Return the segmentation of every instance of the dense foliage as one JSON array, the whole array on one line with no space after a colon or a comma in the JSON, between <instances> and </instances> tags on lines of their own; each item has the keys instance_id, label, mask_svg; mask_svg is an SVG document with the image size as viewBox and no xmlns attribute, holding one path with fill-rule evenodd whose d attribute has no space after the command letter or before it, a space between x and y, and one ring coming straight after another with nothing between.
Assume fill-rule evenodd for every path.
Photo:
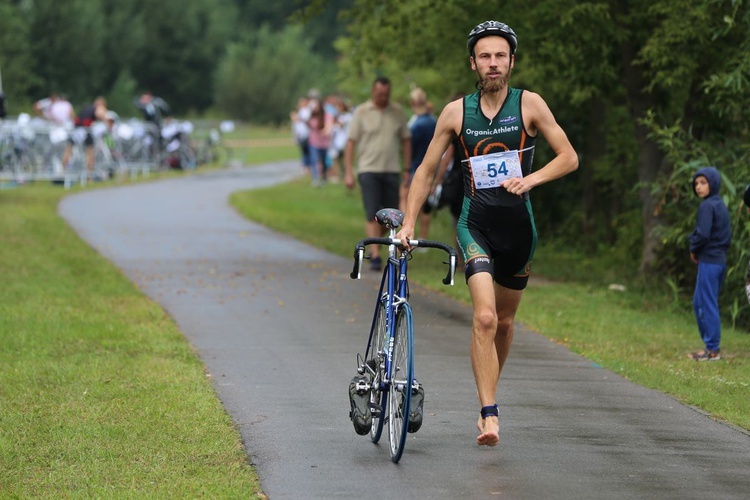
<instances>
[{"instance_id":1,"label":"dense foliage","mask_svg":"<svg viewBox=\"0 0 750 500\"><path fill-rule=\"evenodd\" d=\"M749 217L740 209L740 195L750 176L750 10L748 0L516 0L477 2L470 0L292 0L276 2L257 0L0 0L0 69L11 113L30 108L32 101L54 90L65 92L78 104L98 94L106 95L116 110L132 114L132 95L149 88L169 101L178 113L214 113L260 122L283 123L299 95L311 87L341 92L355 103L367 98L373 77L384 73L394 81L394 98L404 104L411 86L422 86L438 110L457 92L472 92L476 80L469 67L465 36L474 25L488 18L500 19L515 28L520 42L512 84L542 94L581 156L578 172L534 191L533 200L542 237L609 263L622 274L650 283L669 283L675 290L690 292L695 270L688 258L687 236L693 227L698 200L691 194L690 181L695 168L712 163L724 174L723 194L734 217L726 304L741 298L750 238ZM538 167L550 156L542 140L535 155ZM750 316L735 306L735 317Z\"/></svg>"},{"instance_id":2,"label":"dense foliage","mask_svg":"<svg viewBox=\"0 0 750 500\"><path fill-rule=\"evenodd\" d=\"M10 114L29 112L33 102L54 92L64 93L77 108L100 95L106 96L112 108L127 116L135 113L131 103L137 93L148 90L164 98L178 114L220 113L236 118L267 122L285 121L299 94L314 86L332 89L334 52L333 41L339 32L335 22L338 11L351 0L338 0L303 17L298 13L312 2L301 0L274 2L250 0L0 0L0 72ZM253 101L237 108L235 103L246 98L251 90ZM236 82L236 75L243 75L244 81Z\"/></svg>"}]
</instances>

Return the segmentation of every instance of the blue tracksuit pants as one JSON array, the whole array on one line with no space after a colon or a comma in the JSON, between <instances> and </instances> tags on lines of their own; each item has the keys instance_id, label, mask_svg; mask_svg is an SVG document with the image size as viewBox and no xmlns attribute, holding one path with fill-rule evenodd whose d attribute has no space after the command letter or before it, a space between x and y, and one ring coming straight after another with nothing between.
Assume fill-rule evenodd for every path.
<instances>
[{"instance_id":1,"label":"blue tracksuit pants","mask_svg":"<svg viewBox=\"0 0 750 500\"><path fill-rule=\"evenodd\" d=\"M720 290L726 274L726 265L720 264L699 262L693 302L693 306L700 334L707 350L714 351L719 350L721 333L721 327L718 300Z\"/></svg>"}]
</instances>

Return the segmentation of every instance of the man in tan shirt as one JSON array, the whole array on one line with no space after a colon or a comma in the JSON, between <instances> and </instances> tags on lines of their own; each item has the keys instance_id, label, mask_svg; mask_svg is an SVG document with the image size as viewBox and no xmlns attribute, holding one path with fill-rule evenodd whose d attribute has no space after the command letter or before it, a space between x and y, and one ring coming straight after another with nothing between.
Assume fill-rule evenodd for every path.
<instances>
[{"instance_id":1,"label":"man in tan shirt","mask_svg":"<svg viewBox=\"0 0 750 500\"><path fill-rule=\"evenodd\" d=\"M357 107L348 128L348 138L345 151L345 181L347 188L353 189L355 185L354 170L355 147L357 151L357 178L361 188L366 217L365 228L366 237L379 237L383 235L383 230L375 220L375 215L378 210L384 208L399 208L399 199L400 173L404 171L404 176L409 176L409 167L411 155L411 142L405 114L401 106L390 101L391 84L388 78L378 77L373 83L371 91L371 99ZM373 245L371 249L371 269L376 270L383 269L379 246Z\"/></svg>"}]
</instances>

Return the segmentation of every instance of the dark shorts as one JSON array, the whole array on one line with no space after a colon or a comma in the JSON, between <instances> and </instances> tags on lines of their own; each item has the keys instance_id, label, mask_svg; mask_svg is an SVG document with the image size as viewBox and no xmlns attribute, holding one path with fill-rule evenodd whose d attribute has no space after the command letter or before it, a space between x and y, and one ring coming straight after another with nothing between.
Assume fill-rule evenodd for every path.
<instances>
[{"instance_id":1,"label":"dark shorts","mask_svg":"<svg viewBox=\"0 0 750 500\"><path fill-rule=\"evenodd\" d=\"M525 289L529 277L531 261L536 247L537 235L530 203L528 202L512 206L497 206L486 209L481 214L472 212L470 207L462 213L457 226L457 239L466 263L466 280L476 273L487 272L491 274L495 282L509 289L520 290Z\"/></svg>"},{"instance_id":2,"label":"dark shorts","mask_svg":"<svg viewBox=\"0 0 750 500\"><path fill-rule=\"evenodd\" d=\"M83 137L82 144L87 147L91 147L94 143L93 136L89 128L83 127L76 127L68 139L68 143L71 145L75 145L76 141L72 134L77 134L81 137Z\"/></svg>"},{"instance_id":3,"label":"dark shorts","mask_svg":"<svg viewBox=\"0 0 750 500\"><path fill-rule=\"evenodd\" d=\"M358 179L362 194L366 218L369 221L374 220L376 212L383 208L399 208L399 192L400 178L399 174L393 173L360 173Z\"/></svg>"}]
</instances>

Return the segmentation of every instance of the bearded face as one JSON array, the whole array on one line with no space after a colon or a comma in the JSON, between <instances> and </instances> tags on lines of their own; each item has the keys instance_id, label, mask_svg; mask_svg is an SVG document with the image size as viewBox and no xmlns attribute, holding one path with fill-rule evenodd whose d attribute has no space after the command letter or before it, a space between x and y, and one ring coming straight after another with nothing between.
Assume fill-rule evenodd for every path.
<instances>
[{"instance_id":1,"label":"bearded face","mask_svg":"<svg viewBox=\"0 0 750 500\"><path fill-rule=\"evenodd\" d=\"M487 93L496 93L507 87L509 82L512 71L512 68L508 68L507 72L503 73L497 72L489 72L482 77L477 70L477 75L479 80L481 89Z\"/></svg>"},{"instance_id":2,"label":"bearded face","mask_svg":"<svg viewBox=\"0 0 750 500\"><path fill-rule=\"evenodd\" d=\"M472 68L477 74L479 87L486 93L496 93L507 88L513 68L513 58L508 41L504 38L499 36L488 36L477 41L471 61Z\"/></svg>"}]
</instances>

